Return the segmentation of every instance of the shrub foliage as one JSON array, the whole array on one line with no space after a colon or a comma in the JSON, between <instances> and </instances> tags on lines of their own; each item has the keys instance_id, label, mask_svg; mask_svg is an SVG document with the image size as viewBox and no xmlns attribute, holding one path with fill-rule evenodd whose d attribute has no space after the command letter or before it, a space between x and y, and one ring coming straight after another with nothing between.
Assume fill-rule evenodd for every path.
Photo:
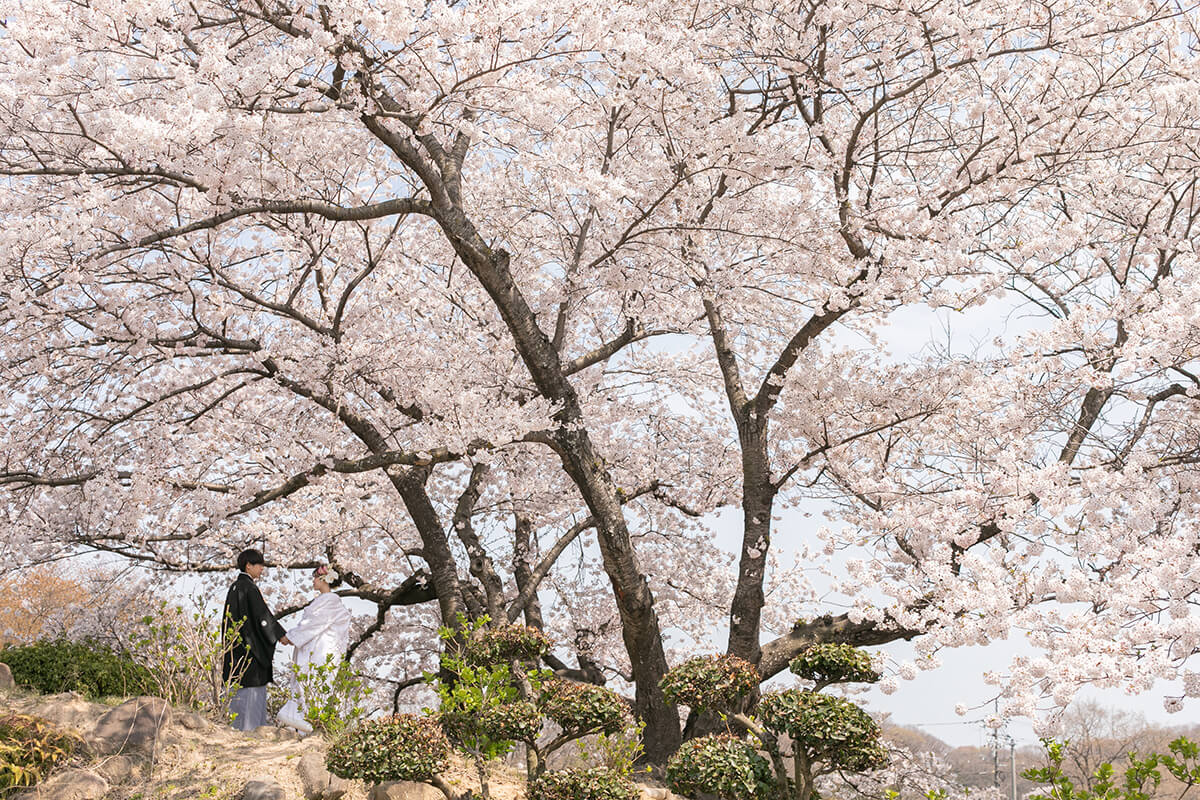
<instances>
[{"instance_id":1,"label":"shrub foliage","mask_svg":"<svg viewBox=\"0 0 1200 800\"><path fill-rule=\"evenodd\" d=\"M362 780L369 784L400 780L426 782L448 768L450 744L436 719L428 716L403 714L365 722L338 738L329 749L326 758L327 769L339 777Z\"/></svg>"},{"instance_id":2,"label":"shrub foliage","mask_svg":"<svg viewBox=\"0 0 1200 800\"><path fill-rule=\"evenodd\" d=\"M640 792L629 776L603 768L575 769L547 772L528 783L527 792L528 800L638 800Z\"/></svg>"},{"instance_id":3,"label":"shrub foliage","mask_svg":"<svg viewBox=\"0 0 1200 800\"><path fill-rule=\"evenodd\" d=\"M846 682L863 682L872 683L878 681L881 677L875 667L869 654L848 644L838 643L822 643L809 648L790 662L790 671L800 677L815 682L818 686Z\"/></svg>"},{"instance_id":4,"label":"shrub foliage","mask_svg":"<svg viewBox=\"0 0 1200 800\"><path fill-rule=\"evenodd\" d=\"M667 781L673 792L689 796L705 793L716 795L724 800L764 800L773 796L777 784L770 763L758 753L754 745L731 734L726 733L697 738L685 742L668 764Z\"/></svg>"},{"instance_id":5,"label":"shrub foliage","mask_svg":"<svg viewBox=\"0 0 1200 800\"><path fill-rule=\"evenodd\" d=\"M622 730L628 722L626 704L619 695L603 687L576 683L560 679L551 679L543 685L538 704L541 713L554 722L565 732L582 736L594 733L614 734Z\"/></svg>"},{"instance_id":6,"label":"shrub foliage","mask_svg":"<svg viewBox=\"0 0 1200 800\"><path fill-rule=\"evenodd\" d=\"M742 698L754 691L761 679L755 667L746 660L731 655L708 655L694 658L669 671L659 684L669 702L686 705L696 710L711 710L718 711L732 708Z\"/></svg>"},{"instance_id":7,"label":"shrub foliage","mask_svg":"<svg viewBox=\"0 0 1200 800\"><path fill-rule=\"evenodd\" d=\"M790 689L764 696L758 707L758 714L764 727L776 733L785 734L810 749L822 751L835 768L858 771L880 767L886 762L886 754L879 744L880 729L877 723L857 705L842 698L799 689Z\"/></svg>"},{"instance_id":8,"label":"shrub foliage","mask_svg":"<svg viewBox=\"0 0 1200 800\"><path fill-rule=\"evenodd\" d=\"M108 696L156 693L157 685L150 671L134 662L127 654L117 652L108 646L92 640L77 641L55 640L7 647L0 651L0 661L9 665L17 684L47 694L74 691L93 699Z\"/></svg>"}]
</instances>

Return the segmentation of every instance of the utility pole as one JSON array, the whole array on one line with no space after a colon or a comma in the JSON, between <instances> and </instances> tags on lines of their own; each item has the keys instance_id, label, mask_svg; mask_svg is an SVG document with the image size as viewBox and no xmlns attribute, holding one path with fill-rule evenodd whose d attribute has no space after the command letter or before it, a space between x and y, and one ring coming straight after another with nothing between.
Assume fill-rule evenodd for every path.
<instances>
[{"instance_id":1,"label":"utility pole","mask_svg":"<svg viewBox=\"0 0 1200 800\"><path fill-rule=\"evenodd\" d=\"M1011 800L1017 800L1017 773L1015 761L1015 740L1010 736L1008 740L1010 752L1010 773L1011 783L1010 796Z\"/></svg>"},{"instance_id":2,"label":"utility pole","mask_svg":"<svg viewBox=\"0 0 1200 800\"><path fill-rule=\"evenodd\" d=\"M993 727L992 734L993 741L992 745L993 755L993 787L998 789L1000 785L999 750L999 727ZM996 716L998 719L998 697L994 702L994 707Z\"/></svg>"}]
</instances>

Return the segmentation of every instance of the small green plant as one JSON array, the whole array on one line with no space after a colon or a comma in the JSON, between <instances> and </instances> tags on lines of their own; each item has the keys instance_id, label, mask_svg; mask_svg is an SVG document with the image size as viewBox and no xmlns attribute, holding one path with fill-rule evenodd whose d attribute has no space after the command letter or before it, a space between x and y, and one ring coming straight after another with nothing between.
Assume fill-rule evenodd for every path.
<instances>
[{"instance_id":1,"label":"small green plant","mask_svg":"<svg viewBox=\"0 0 1200 800\"><path fill-rule=\"evenodd\" d=\"M371 692L362 678L345 659L329 654L323 663L311 663L303 666L291 665L296 687L281 690L283 701L295 700L303 712L303 718L316 731L334 739L366 716L366 701Z\"/></svg>"},{"instance_id":2,"label":"small green plant","mask_svg":"<svg viewBox=\"0 0 1200 800\"><path fill-rule=\"evenodd\" d=\"M32 716L11 713L0 715L0 796L7 796L13 789L33 786L39 783L56 767L65 762L80 743L76 737L69 733L57 730L46 721Z\"/></svg>"},{"instance_id":3,"label":"small green plant","mask_svg":"<svg viewBox=\"0 0 1200 800\"><path fill-rule=\"evenodd\" d=\"M1160 767L1186 786L1182 796L1195 785L1200 784L1200 745L1184 736L1169 742L1167 753L1153 753L1143 756L1131 753L1125 771L1119 777L1112 763L1104 762L1092 774L1091 786L1078 786L1063 772L1062 767L1069 746L1069 742L1042 739L1048 761L1045 767L1028 769L1022 772L1022 777L1045 785L1045 790L1029 794L1030 800L1151 800L1163 779Z\"/></svg>"},{"instance_id":4,"label":"small green plant","mask_svg":"<svg viewBox=\"0 0 1200 800\"><path fill-rule=\"evenodd\" d=\"M629 776L601 768L547 771L527 784L527 797L531 800L638 800L640 792Z\"/></svg>"},{"instance_id":5,"label":"small green plant","mask_svg":"<svg viewBox=\"0 0 1200 800\"><path fill-rule=\"evenodd\" d=\"M241 687L227 684L222 679L222 661L234 648L236 637L222 637L220 614L206 611L202 599L192 598L188 607L161 602L155 613L142 616L140 627L128 644L131 656L154 676L158 695L176 705L220 717L225 716L227 697ZM235 627L236 623L229 619L226 626Z\"/></svg>"},{"instance_id":6,"label":"small green plant","mask_svg":"<svg viewBox=\"0 0 1200 800\"><path fill-rule=\"evenodd\" d=\"M689 740L669 761L667 769L668 786L678 794L710 793L726 800L749 798L779 798L783 800L816 800L815 779L832 771L864 771L885 766L888 755L879 742L880 728L862 709L848 700L823 694L820 690L835 682L874 681L880 678L866 653L845 645L827 644L812 647L791 662L791 671L816 687L788 689L763 697L753 717L738 710L743 698L758 686L757 674L748 663L727 655L694 659L668 672L661 684L666 698L694 708L715 711L747 732L744 737L729 732ZM790 774L785 759L792 761Z\"/></svg>"},{"instance_id":7,"label":"small green plant","mask_svg":"<svg viewBox=\"0 0 1200 800\"><path fill-rule=\"evenodd\" d=\"M27 645L9 646L0 651L0 661L9 665L16 683L46 694L74 691L93 699L116 695L120 696L153 693L157 685L150 671L134 661L129 654L118 652L107 645L94 640L70 641L62 639L51 641L40 641Z\"/></svg>"},{"instance_id":8,"label":"small green plant","mask_svg":"<svg viewBox=\"0 0 1200 800\"><path fill-rule=\"evenodd\" d=\"M579 756L582 761L596 763L612 772L630 776L634 773L636 765L645 751L641 736L646 723L639 721L618 731L611 733L598 733L590 744L586 738L578 741Z\"/></svg>"}]
</instances>

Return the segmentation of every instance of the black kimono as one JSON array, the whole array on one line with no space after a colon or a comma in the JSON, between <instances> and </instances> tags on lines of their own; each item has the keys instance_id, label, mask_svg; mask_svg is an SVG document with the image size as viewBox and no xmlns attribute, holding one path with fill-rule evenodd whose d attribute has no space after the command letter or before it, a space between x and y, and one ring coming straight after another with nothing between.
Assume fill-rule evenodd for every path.
<instances>
[{"instance_id":1,"label":"black kimono","mask_svg":"<svg viewBox=\"0 0 1200 800\"><path fill-rule=\"evenodd\" d=\"M226 621L241 622L239 638L228 648L223 661L223 678L228 683L232 679L244 688L265 686L273 681L272 664L276 643L287 633L269 611L255 582L247 573L241 572L229 590L224 605ZM232 635L232 631L226 630L226 636Z\"/></svg>"}]
</instances>

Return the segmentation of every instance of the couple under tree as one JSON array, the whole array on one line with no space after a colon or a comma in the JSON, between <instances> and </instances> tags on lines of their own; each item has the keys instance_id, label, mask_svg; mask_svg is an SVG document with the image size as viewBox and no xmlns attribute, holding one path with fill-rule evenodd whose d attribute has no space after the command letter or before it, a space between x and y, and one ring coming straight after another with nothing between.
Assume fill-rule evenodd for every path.
<instances>
[{"instance_id":1,"label":"couple under tree","mask_svg":"<svg viewBox=\"0 0 1200 800\"><path fill-rule=\"evenodd\" d=\"M331 655L337 660L344 656L348 638L351 615L340 597L330 590L339 578L327 565L320 566L312 572L312 588L319 594L305 608L297 625L286 631L270 612L256 583L266 569L262 552L249 548L238 555L237 564L239 573L225 600L224 619L237 625L235 638L226 646L222 669L225 683L237 683L239 688L229 702L234 727L247 732L267 723L267 684L273 682L273 662L276 643L293 646L293 661L299 671L325 664ZM313 705L317 699L301 697L290 700L278 713L280 724L307 733L313 731L300 704ZM234 636L233 629L226 629L226 637Z\"/></svg>"}]
</instances>

